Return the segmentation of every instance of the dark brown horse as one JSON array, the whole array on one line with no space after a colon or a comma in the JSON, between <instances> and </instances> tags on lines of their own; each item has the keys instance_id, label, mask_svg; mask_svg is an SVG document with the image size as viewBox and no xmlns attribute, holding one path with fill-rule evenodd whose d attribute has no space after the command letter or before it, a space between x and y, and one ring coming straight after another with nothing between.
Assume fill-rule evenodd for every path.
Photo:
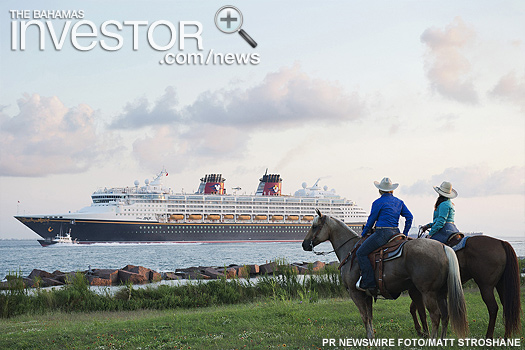
<instances>
[{"instance_id":1,"label":"dark brown horse","mask_svg":"<svg viewBox=\"0 0 525 350\"><path fill-rule=\"evenodd\" d=\"M518 262L515 251L508 242L486 236L474 236L467 239L465 247L456 253L460 266L462 284L472 279L478 286L489 313L489 322L485 338L493 338L498 309L498 305L494 293L494 288L496 288L503 306L503 314L505 326L505 339L520 332L521 321L520 280ZM415 290L411 294L413 300L410 309L417 332L423 337L428 333L425 310L420 296ZM423 329L422 333L416 314L416 310L420 316Z\"/></svg>"},{"instance_id":2,"label":"dark brown horse","mask_svg":"<svg viewBox=\"0 0 525 350\"><path fill-rule=\"evenodd\" d=\"M390 293L398 293L411 289L417 290L429 312L432 323L432 337L437 337L440 320L442 324L441 338L446 335L449 314L452 327L459 337L464 337L468 330L466 318L466 307L460 279L458 261L452 249L432 240L411 240L406 243L401 257L384 263L383 272L383 278L385 286ZM311 227L302 244L304 250L311 251L313 247L325 241L330 241L339 260L345 259L354 246L361 237L344 223L327 215L322 215L318 210L318 216L315 217ZM344 283L352 299L358 308L365 326L368 338L373 338L374 334L372 322L372 298L364 292L357 290L355 286L360 274L358 263L346 263L341 268L341 275ZM448 310L447 307L447 293L449 297Z\"/></svg>"}]
</instances>

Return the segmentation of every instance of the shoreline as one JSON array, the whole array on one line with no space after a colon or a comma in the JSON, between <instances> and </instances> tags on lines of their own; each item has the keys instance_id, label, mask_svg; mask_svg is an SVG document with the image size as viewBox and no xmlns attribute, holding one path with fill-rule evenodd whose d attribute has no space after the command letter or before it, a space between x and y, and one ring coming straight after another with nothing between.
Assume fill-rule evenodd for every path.
<instances>
[{"instance_id":1,"label":"shoreline","mask_svg":"<svg viewBox=\"0 0 525 350\"><path fill-rule=\"evenodd\" d=\"M177 269L174 271L160 272L141 266L127 265L119 269L94 269L88 268L88 270L63 272L58 270L50 272L34 268L28 276L7 275L4 281L0 281L0 290L10 289L10 281L15 277L22 278L25 288L41 288L62 286L71 282L78 273L86 278L90 286L120 286L129 284L140 285L164 281L185 280L210 280L224 278L228 279L237 278L254 278L266 275L279 275L283 271L294 271L300 275L321 271L327 266L339 267L339 262L326 263L319 261L312 262L290 263L284 264L278 261L272 261L261 265L256 264L244 265L231 264L223 267L213 266L201 266Z\"/></svg>"}]
</instances>

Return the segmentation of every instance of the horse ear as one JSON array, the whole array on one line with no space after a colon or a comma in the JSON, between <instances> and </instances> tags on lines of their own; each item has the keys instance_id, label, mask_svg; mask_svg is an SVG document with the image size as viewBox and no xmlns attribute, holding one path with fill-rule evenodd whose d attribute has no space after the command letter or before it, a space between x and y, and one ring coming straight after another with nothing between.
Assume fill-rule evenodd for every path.
<instances>
[{"instance_id":1,"label":"horse ear","mask_svg":"<svg viewBox=\"0 0 525 350\"><path fill-rule=\"evenodd\" d=\"M319 217L322 217L322 215L319 209L317 208L315 209L317 214L318 214Z\"/></svg>"}]
</instances>

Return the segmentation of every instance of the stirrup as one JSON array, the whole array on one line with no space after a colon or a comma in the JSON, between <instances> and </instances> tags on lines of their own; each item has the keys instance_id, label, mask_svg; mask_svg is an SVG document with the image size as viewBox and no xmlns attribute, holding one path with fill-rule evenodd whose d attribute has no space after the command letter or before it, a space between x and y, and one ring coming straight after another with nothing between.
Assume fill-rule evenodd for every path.
<instances>
[{"instance_id":1,"label":"stirrup","mask_svg":"<svg viewBox=\"0 0 525 350\"><path fill-rule=\"evenodd\" d=\"M356 287L357 290L361 291L366 292L366 289L361 287L360 288L361 279L362 281L362 276L360 276L357 282L355 287Z\"/></svg>"}]
</instances>

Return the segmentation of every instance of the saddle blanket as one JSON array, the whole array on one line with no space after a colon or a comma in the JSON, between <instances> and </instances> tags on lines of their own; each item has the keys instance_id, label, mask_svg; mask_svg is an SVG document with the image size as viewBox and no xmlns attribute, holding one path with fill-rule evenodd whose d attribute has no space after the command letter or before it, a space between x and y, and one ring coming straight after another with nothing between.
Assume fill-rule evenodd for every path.
<instances>
[{"instance_id":1,"label":"saddle blanket","mask_svg":"<svg viewBox=\"0 0 525 350\"><path fill-rule=\"evenodd\" d=\"M457 244L452 247L451 248L456 252L464 248L466 244L466 242L469 237L470 236L464 236L458 244Z\"/></svg>"}]
</instances>

